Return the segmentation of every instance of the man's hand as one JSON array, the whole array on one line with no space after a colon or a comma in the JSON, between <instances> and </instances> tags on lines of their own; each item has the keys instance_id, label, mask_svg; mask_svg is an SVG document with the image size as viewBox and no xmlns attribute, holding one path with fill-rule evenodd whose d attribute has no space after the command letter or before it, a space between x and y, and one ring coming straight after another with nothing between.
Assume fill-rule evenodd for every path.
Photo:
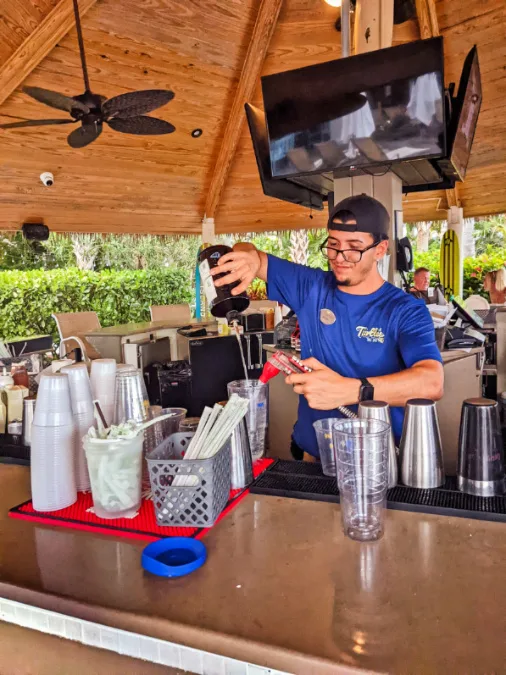
<instances>
[{"instance_id":1,"label":"man's hand","mask_svg":"<svg viewBox=\"0 0 506 675\"><path fill-rule=\"evenodd\" d=\"M252 281L257 277L264 278L263 269L267 264L265 254L252 247L251 248L246 244L237 244L234 248L233 252L222 256L218 262L218 265L210 270L211 275L226 274L214 282L216 287L218 287L240 281L238 285L232 289L232 295L237 295L247 290Z\"/></svg>"},{"instance_id":2,"label":"man's hand","mask_svg":"<svg viewBox=\"0 0 506 675\"><path fill-rule=\"evenodd\" d=\"M332 410L339 406L350 405L357 402L359 397L360 383L358 379L347 378L340 375L315 359L311 358L302 361L303 364L312 369L311 373L295 374L286 377L286 383L292 385L295 393L304 395L310 407L319 410Z\"/></svg>"}]
</instances>

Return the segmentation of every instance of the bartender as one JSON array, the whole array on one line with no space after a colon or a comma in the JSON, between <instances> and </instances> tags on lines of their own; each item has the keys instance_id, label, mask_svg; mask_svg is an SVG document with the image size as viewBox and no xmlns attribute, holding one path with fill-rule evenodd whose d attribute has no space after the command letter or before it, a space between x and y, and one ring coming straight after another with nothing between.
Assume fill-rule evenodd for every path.
<instances>
[{"instance_id":1,"label":"bartender","mask_svg":"<svg viewBox=\"0 0 506 675\"><path fill-rule=\"evenodd\" d=\"M405 403L413 397L438 400L443 394L443 371L440 354L436 344L433 323L427 308L412 296L384 280L378 270L378 263L388 251L389 216L382 204L369 196L359 195L342 200L333 208L328 221L328 236L321 248L332 270L328 272L295 264L257 250L252 244L238 243L232 252L222 257L212 273L229 273L215 282L217 286L240 281L232 293L239 294L257 277L267 282L268 297L292 308L297 314L301 331L301 350L305 365L312 369L311 373L289 375L286 380L300 396L298 418L294 428L292 452L299 450L308 461L320 455L312 422L322 418L341 417L336 406L351 406L359 401L376 399L390 403L394 434L397 440L401 436Z\"/></svg>"}]
</instances>

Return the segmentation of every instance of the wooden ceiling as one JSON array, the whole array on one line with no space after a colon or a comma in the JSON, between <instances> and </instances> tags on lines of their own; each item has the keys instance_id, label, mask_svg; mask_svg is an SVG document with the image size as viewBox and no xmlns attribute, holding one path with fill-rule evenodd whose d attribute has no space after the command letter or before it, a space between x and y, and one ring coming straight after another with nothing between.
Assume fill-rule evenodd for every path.
<instances>
[{"instance_id":1,"label":"wooden ceiling","mask_svg":"<svg viewBox=\"0 0 506 675\"><path fill-rule=\"evenodd\" d=\"M247 128L242 124L238 145L223 191L214 200L218 157L240 79L261 2L257 0L79 0L85 14L82 22L93 90L107 97L143 88L172 88L177 97L155 114L177 126L174 134L158 137L133 137L107 129L92 146L74 151L65 142L68 129L61 127L0 131L0 229L18 229L25 220L42 218L51 230L153 233L199 233L206 204L217 202L216 231L246 231L323 226L325 217L317 212L311 221L308 210L263 196ZM446 82L458 81L465 54L477 42L485 94L467 177L458 194L466 216L477 216L506 211L506 1L498 0L436 0L436 9L440 32L445 38ZM21 90L21 85L40 86L75 95L83 91L75 27L67 33L70 0L10 0L0 8L0 102L0 122L65 116L30 99ZM319 0L284 0L262 69L264 75L340 57L340 34L333 29L338 10ZM449 197L444 191L410 195L403 204L406 221L444 219ZM394 27L394 44L420 38L419 24L414 20ZM46 189L38 179L43 170L55 173L55 186ZM258 78L252 100L261 103ZM190 134L194 128L202 128L203 136L193 139ZM9 84L17 86L8 98ZM58 14L67 16L58 25Z\"/></svg>"}]
</instances>

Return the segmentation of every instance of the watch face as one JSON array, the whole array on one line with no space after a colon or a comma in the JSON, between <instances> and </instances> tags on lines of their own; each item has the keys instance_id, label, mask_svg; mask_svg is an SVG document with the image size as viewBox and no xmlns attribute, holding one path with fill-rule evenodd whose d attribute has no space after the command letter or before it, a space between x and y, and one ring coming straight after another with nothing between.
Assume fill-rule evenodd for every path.
<instances>
[{"instance_id":1,"label":"watch face","mask_svg":"<svg viewBox=\"0 0 506 675\"><path fill-rule=\"evenodd\" d=\"M360 401L368 401L373 400L374 396L374 387L369 383L364 383L361 385L360 392Z\"/></svg>"}]
</instances>

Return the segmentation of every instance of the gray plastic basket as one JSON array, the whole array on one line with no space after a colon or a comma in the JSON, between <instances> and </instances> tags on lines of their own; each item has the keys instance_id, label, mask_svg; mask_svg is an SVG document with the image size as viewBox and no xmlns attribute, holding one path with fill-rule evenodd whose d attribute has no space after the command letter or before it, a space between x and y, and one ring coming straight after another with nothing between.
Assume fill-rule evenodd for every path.
<instances>
[{"instance_id":1,"label":"gray plastic basket","mask_svg":"<svg viewBox=\"0 0 506 675\"><path fill-rule=\"evenodd\" d=\"M179 432L171 435L147 456L152 495L157 524L165 526L200 527L209 527L214 524L227 502L230 493L231 477L231 455L230 440L226 442L216 455L208 459L198 460L184 460L182 457L194 434L187 432ZM176 476L192 480L196 484L189 486L173 486Z\"/></svg>"}]
</instances>

